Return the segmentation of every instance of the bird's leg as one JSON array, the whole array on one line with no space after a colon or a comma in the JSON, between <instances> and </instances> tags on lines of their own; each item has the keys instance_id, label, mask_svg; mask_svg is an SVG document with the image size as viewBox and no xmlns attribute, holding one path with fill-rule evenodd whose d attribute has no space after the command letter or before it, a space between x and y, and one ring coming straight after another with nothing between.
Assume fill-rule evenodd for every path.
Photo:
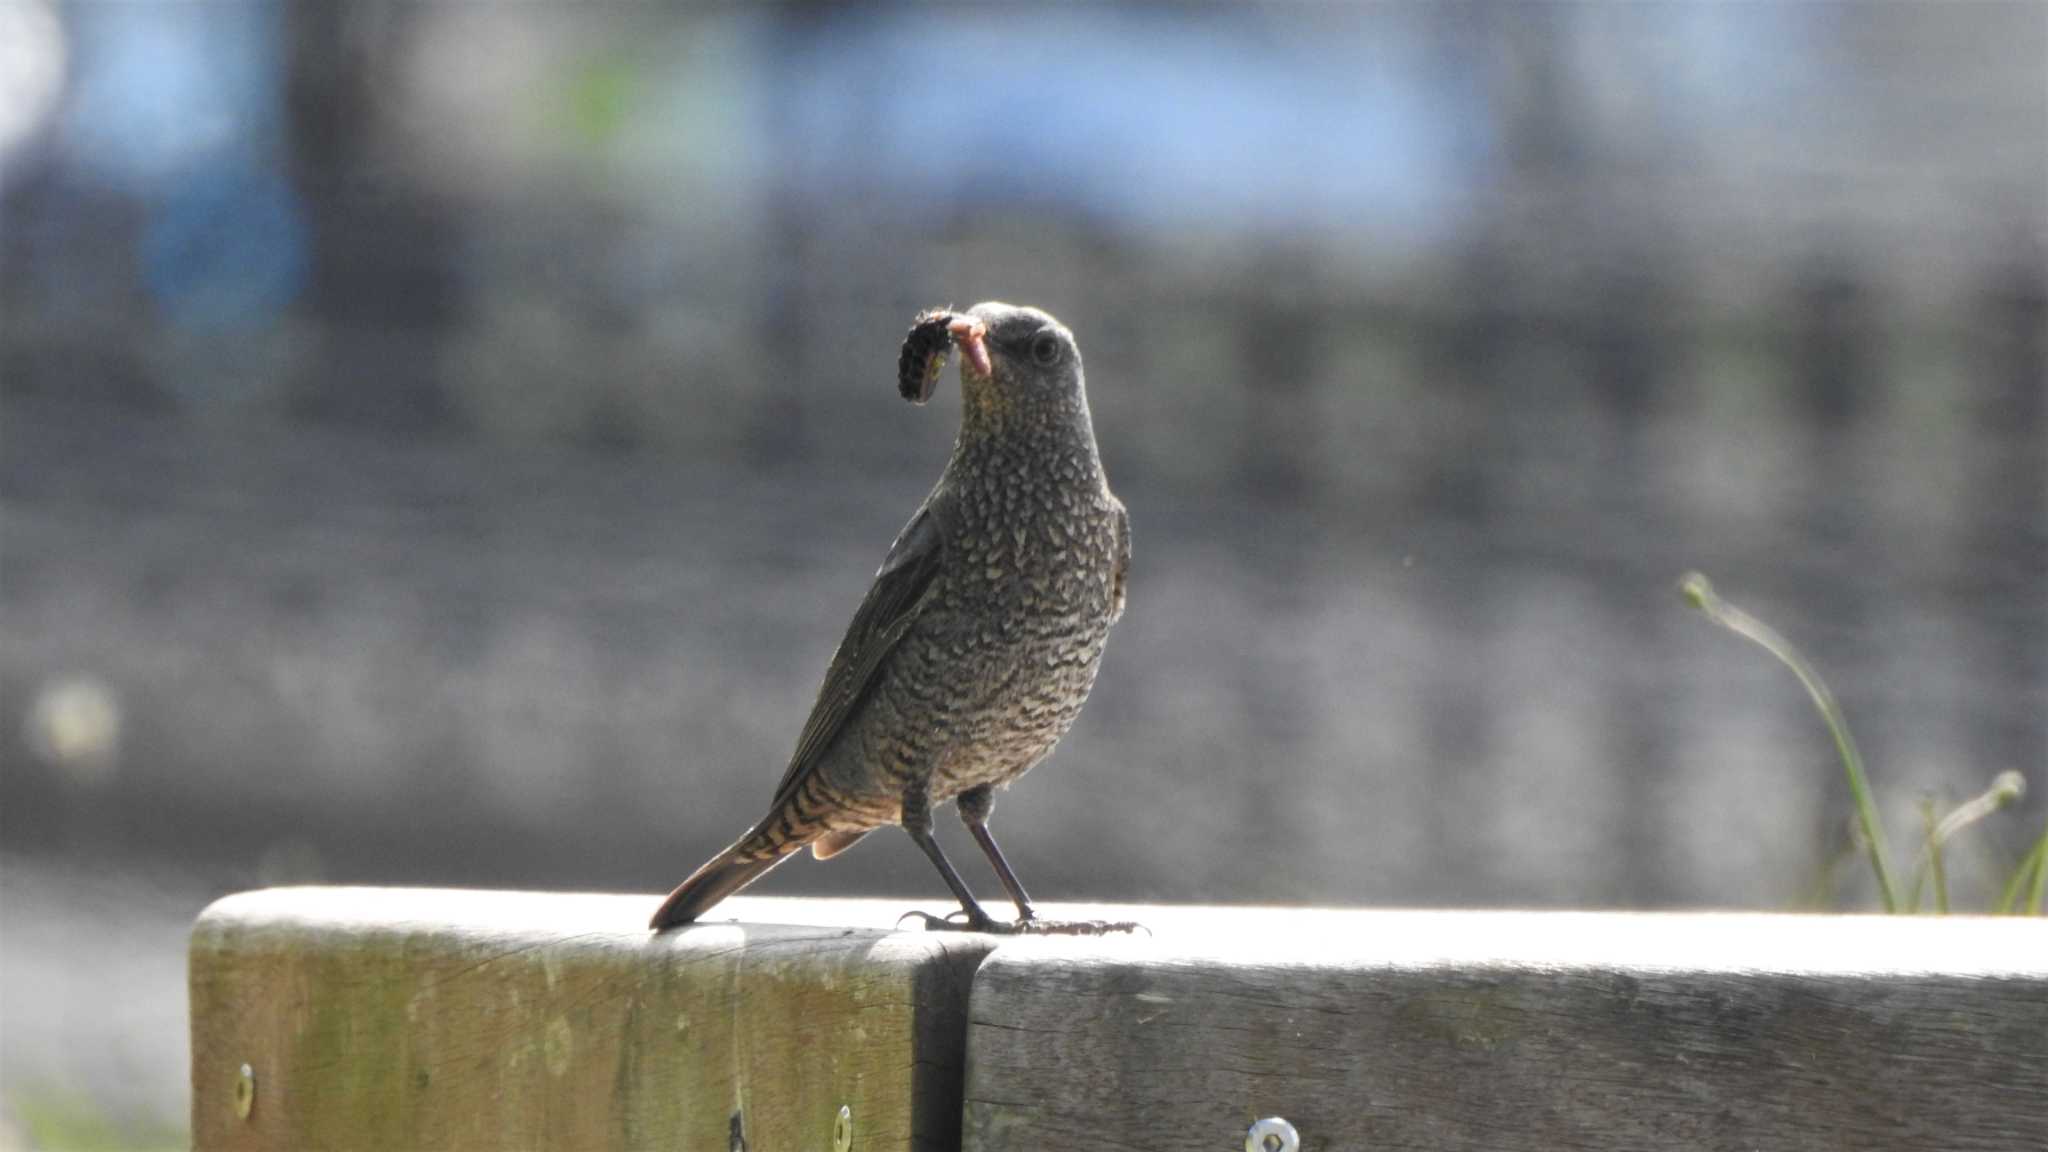
<instances>
[{"instance_id":1,"label":"bird's leg","mask_svg":"<svg viewBox=\"0 0 2048 1152\"><path fill-rule=\"evenodd\" d=\"M995 841L987 825L993 802L993 788L987 784L961 793L957 800L958 811L1017 909L1019 924L1035 920L1035 914L1028 895Z\"/></svg>"},{"instance_id":2,"label":"bird's leg","mask_svg":"<svg viewBox=\"0 0 2048 1152\"><path fill-rule=\"evenodd\" d=\"M960 903L967 917L965 928L971 931L989 931L995 928L995 923L976 900L971 891L948 860L932 832L929 799L924 783L919 781L906 790L902 803L902 826L938 869L946 883ZM927 929L958 928L962 926L921 913L910 913L922 918Z\"/></svg>"},{"instance_id":3,"label":"bird's leg","mask_svg":"<svg viewBox=\"0 0 2048 1152\"><path fill-rule=\"evenodd\" d=\"M993 787L985 785L962 793L957 800L959 812L1019 911L1016 923L982 930L1024 934L1059 935L1099 935L1111 933L1127 933L1143 930L1141 925L1131 922L1085 921L1047 921L1038 918L1023 887L997 845L987 826L987 821L993 805Z\"/></svg>"}]
</instances>

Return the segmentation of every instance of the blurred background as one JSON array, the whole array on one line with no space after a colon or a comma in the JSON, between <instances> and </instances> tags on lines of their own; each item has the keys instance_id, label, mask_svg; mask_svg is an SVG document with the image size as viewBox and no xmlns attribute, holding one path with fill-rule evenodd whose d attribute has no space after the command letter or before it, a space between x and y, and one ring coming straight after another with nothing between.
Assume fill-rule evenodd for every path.
<instances>
[{"instance_id":1,"label":"blurred background","mask_svg":"<svg viewBox=\"0 0 2048 1152\"><path fill-rule=\"evenodd\" d=\"M830 653L889 541L940 470L958 419L952 374L928 410L896 399L896 346L918 308L998 298L1046 306L1078 333L1106 464L1135 521L1134 586L1091 707L1057 755L998 806L1002 842L1041 899L1778 908L1871 906L1829 737L1784 669L1682 606L1674 582L1690 567L1794 637L1832 680L1869 760L1896 845L1910 844L1924 796L1951 803L2017 767L2035 794L1958 847L1951 868L1968 903L2040 833L2048 751L2048 6L2032 3L781 6L0 1L0 1146L179 1145L185 1119L183 935L208 898L239 887L308 881L627 889L661 892L755 819L774 787ZM891 894L939 910L945 891L907 841L877 837L829 866L791 863L762 892ZM954 821L941 832L986 881Z\"/></svg>"}]
</instances>

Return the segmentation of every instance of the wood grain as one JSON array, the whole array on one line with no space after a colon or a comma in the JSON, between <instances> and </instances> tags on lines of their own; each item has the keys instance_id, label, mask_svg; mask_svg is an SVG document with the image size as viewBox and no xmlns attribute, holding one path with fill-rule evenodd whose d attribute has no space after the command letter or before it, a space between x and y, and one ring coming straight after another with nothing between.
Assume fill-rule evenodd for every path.
<instances>
[{"instance_id":1,"label":"wood grain","mask_svg":"<svg viewBox=\"0 0 2048 1152\"><path fill-rule=\"evenodd\" d=\"M1363 911L1109 906L1046 908L1051 916L1144 922L1149 937L1018 939L889 931L905 902L732 899L718 913L742 918L653 938L640 927L653 897L289 888L227 898L204 914L192 936L193 1130L199 1149L829 1149L838 1107L852 1110L855 1149L1239 1149L1254 1118L1285 1116L1310 1150L1932 1149L2038 1151L2048 1147L2048 921L2010 919ZM256 1075L253 1108L237 1114L235 1075L245 1061Z\"/></svg>"},{"instance_id":2,"label":"wood grain","mask_svg":"<svg viewBox=\"0 0 2048 1152\"><path fill-rule=\"evenodd\" d=\"M2048 1146L2048 922L2013 920L1722 915L1343 912L1121 909L1122 915L1163 925L1154 939L1006 942L976 975L969 1031L964 1147L972 1152L1024 1149L1236 1150L1258 1116L1287 1117L1310 1150L1934 1149L2039 1152Z\"/></svg>"},{"instance_id":3,"label":"wood grain","mask_svg":"<svg viewBox=\"0 0 2048 1152\"><path fill-rule=\"evenodd\" d=\"M655 901L642 897L367 889L279 889L228 897L209 908L193 930L190 961L194 1146L206 1150L643 1149L721 1152L744 1146L757 1152L830 1149L838 1108L850 1107L858 1150L957 1148L966 997L973 970L992 943L984 938L833 926L831 909L793 901L733 901L767 923L701 925L655 938L642 927ZM235 1110L235 1081L244 1062L254 1071L255 1099L246 1119Z\"/></svg>"}]
</instances>

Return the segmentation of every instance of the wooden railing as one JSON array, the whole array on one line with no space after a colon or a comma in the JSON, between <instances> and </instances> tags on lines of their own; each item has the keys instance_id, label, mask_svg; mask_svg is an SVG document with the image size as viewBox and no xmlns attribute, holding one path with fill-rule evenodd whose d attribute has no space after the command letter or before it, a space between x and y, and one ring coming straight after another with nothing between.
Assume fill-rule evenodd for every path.
<instances>
[{"instance_id":1,"label":"wooden railing","mask_svg":"<svg viewBox=\"0 0 2048 1152\"><path fill-rule=\"evenodd\" d=\"M655 937L642 929L651 897L310 887L245 893L216 902L194 927L191 956L194 1140L199 1149L635 1149L794 1152L909 1149L1181 1150L1988 1149L2048 1149L2048 923L2043 920L1173 907L1049 907L1048 915L1139 920L1151 933L1103 938L1006 938L891 930L905 903L734 898L716 913L738 918Z\"/></svg>"}]
</instances>

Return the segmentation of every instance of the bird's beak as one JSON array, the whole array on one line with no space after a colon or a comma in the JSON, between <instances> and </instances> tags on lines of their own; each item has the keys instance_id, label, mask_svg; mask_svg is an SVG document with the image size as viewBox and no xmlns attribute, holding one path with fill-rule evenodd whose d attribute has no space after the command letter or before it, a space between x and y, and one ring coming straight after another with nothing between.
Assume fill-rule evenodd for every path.
<instances>
[{"instance_id":1,"label":"bird's beak","mask_svg":"<svg viewBox=\"0 0 2048 1152\"><path fill-rule=\"evenodd\" d=\"M967 363L978 375L987 376L991 374L992 366L986 343L987 329L983 320L964 314L957 314L949 322L947 330Z\"/></svg>"}]
</instances>

